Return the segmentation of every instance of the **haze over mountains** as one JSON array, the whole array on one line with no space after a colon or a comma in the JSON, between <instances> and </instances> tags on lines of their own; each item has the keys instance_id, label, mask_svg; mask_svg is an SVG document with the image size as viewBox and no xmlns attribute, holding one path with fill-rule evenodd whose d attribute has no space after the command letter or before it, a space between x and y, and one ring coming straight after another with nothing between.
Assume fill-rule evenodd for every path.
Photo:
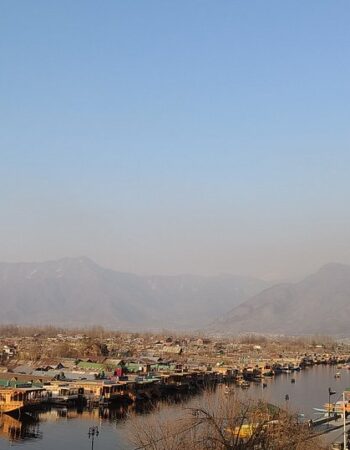
<instances>
[{"instance_id":1,"label":"haze over mountains","mask_svg":"<svg viewBox=\"0 0 350 450\"><path fill-rule=\"evenodd\" d=\"M66 326L85 326L98 325L136 330L159 330L165 328L183 330L200 329L214 333L227 334L249 333L286 334L292 335L313 334L350 335L350 266L341 264L327 264L314 274L297 283L286 283L270 286L265 282L254 278L231 276L217 276L207 277L187 275L169 276L143 276L106 269L87 258L65 258L60 260L37 263L0 263L0 323L35 324L52 324Z\"/></svg>"},{"instance_id":2,"label":"haze over mountains","mask_svg":"<svg viewBox=\"0 0 350 450\"><path fill-rule=\"evenodd\" d=\"M317 272L307 277L303 281L296 283L285 283L273 286L235 307L222 318L211 325L213 331L238 333L245 332L297 335L304 334L321 334L350 336L350 265L332 263L324 266Z\"/></svg>"},{"instance_id":3,"label":"haze over mountains","mask_svg":"<svg viewBox=\"0 0 350 450\"><path fill-rule=\"evenodd\" d=\"M223 276L204 277L187 275L171 276L143 276L127 273L122 273L101 267L87 258L66 258L61 260L38 263L0 263L0 323L35 324L53 324L70 326L97 325L143 330L168 328L175 329L189 329L200 328L251 296L256 294L267 286L267 282L247 277Z\"/></svg>"}]
</instances>

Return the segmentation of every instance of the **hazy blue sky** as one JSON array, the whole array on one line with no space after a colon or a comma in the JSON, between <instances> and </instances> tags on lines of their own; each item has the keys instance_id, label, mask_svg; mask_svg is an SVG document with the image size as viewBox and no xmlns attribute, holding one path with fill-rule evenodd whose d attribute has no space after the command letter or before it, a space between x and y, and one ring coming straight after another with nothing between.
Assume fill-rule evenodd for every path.
<instances>
[{"instance_id":1,"label":"hazy blue sky","mask_svg":"<svg viewBox=\"0 0 350 450\"><path fill-rule=\"evenodd\" d=\"M300 276L329 261L350 262L350 2L346 0L271 1L231 0L156 0L71 1L21 0L1 2L0 27L0 130L0 261L42 260L65 256L86 255L114 269L144 273L234 273L276 278Z\"/></svg>"}]
</instances>

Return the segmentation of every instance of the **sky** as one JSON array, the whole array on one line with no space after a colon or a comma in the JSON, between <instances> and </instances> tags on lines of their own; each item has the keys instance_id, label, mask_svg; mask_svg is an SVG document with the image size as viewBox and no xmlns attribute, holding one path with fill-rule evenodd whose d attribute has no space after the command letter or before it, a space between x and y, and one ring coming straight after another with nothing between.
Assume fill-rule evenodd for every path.
<instances>
[{"instance_id":1,"label":"sky","mask_svg":"<svg viewBox=\"0 0 350 450\"><path fill-rule=\"evenodd\" d=\"M272 280L283 280L304 276L330 261L350 263L350 27L350 2L346 0L258 0L134 0L70 1L19 0L1 2L0 37L0 261L40 261L68 256L88 256L103 265L121 271L151 274L230 274L249 275Z\"/></svg>"}]
</instances>

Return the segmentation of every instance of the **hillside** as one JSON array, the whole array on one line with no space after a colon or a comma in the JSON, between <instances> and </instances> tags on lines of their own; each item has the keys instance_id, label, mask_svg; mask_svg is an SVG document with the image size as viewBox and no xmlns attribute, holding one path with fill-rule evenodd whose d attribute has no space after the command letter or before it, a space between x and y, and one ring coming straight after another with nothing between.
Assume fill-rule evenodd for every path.
<instances>
[{"instance_id":1,"label":"hillside","mask_svg":"<svg viewBox=\"0 0 350 450\"><path fill-rule=\"evenodd\" d=\"M0 263L0 323L52 324L72 326L77 325L103 325L107 327L118 327L132 329L160 329L165 328L184 329L197 328L219 316L231 307L238 304L266 287L266 283L257 279L230 276L204 277L187 275L171 276L140 276L133 274L117 272L100 266L87 258L66 258L61 260L38 263Z\"/></svg>"},{"instance_id":2,"label":"hillside","mask_svg":"<svg viewBox=\"0 0 350 450\"><path fill-rule=\"evenodd\" d=\"M310 334L349 335L350 331L349 319L350 315L350 266L336 263L326 265L314 274L297 283L287 283L273 286L265 290L246 301L235 307L223 317L211 324L210 329L215 332L234 333L255 332L260 333L287 334L291 335Z\"/></svg>"}]
</instances>

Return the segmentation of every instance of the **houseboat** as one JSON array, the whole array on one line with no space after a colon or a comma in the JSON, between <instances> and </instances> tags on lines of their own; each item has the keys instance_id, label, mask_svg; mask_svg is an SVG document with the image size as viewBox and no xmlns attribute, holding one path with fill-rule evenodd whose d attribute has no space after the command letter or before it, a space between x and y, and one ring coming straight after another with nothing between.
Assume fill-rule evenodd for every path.
<instances>
[{"instance_id":1,"label":"houseboat","mask_svg":"<svg viewBox=\"0 0 350 450\"><path fill-rule=\"evenodd\" d=\"M115 382L108 380L98 380L94 381L80 380L71 383L72 387L83 389L85 399L91 404L99 404L104 405L114 403L112 402L122 401L129 397L129 383L125 382Z\"/></svg>"},{"instance_id":2,"label":"houseboat","mask_svg":"<svg viewBox=\"0 0 350 450\"><path fill-rule=\"evenodd\" d=\"M84 397L84 389L80 387L75 387L68 383L54 383L49 385L45 386L45 388L48 394L48 401L50 404L61 405L71 405L76 404L83 401Z\"/></svg>"},{"instance_id":3,"label":"houseboat","mask_svg":"<svg viewBox=\"0 0 350 450\"><path fill-rule=\"evenodd\" d=\"M0 387L0 413L9 413L17 411L26 410L44 403L47 401L47 394L44 388L35 387L28 385L22 385L19 387Z\"/></svg>"}]
</instances>

